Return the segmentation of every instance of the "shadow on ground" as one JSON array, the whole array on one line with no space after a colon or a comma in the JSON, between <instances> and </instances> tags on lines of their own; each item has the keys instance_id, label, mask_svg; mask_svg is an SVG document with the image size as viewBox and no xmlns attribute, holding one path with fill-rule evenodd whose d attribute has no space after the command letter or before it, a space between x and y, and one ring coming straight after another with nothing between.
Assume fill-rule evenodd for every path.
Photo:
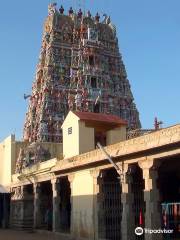
<instances>
[{"instance_id":1,"label":"shadow on ground","mask_svg":"<svg viewBox=\"0 0 180 240\"><path fill-rule=\"evenodd\" d=\"M4 230L0 229L0 240L69 240L70 238L63 236L65 237L63 237L59 235L52 234L51 232L41 233L31 232L19 231L9 230L11 229Z\"/></svg>"}]
</instances>

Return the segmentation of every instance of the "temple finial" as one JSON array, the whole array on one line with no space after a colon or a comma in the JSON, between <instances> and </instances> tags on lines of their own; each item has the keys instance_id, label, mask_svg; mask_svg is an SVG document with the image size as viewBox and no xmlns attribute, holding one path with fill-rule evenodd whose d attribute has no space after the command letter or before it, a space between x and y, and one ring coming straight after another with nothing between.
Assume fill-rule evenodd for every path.
<instances>
[{"instance_id":1,"label":"temple finial","mask_svg":"<svg viewBox=\"0 0 180 240\"><path fill-rule=\"evenodd\" d=\"M63 14L64 13L64 9L62 5L61 6L59 10L60 14Z\"/></svg>"}]
</instances>

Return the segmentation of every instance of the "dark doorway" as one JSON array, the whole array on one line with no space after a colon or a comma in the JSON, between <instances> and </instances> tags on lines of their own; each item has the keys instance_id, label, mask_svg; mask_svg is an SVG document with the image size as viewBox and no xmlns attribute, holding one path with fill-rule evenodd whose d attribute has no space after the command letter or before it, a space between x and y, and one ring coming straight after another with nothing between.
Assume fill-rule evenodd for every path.
<instances>
[{"instance_id":1,"label":"dark doorway","mask_svg":"<svg viewBox=\"0 0 180 240\"><path fill-rule=\"evenodd\" d=\"M28 230L28 229L31 230L33 225L34 217L34 197L33 184L30 184L23 187L25 188L24 193L26 197L24 199L24 228Z\"/></svg>"},{"instance_id":2,"label":"dark doorway","mask_svg":"<svg viewBox=\"0 0 180 240\"><path fill-rule=\"evenodd\" d=\"M175 157L170 159L164 160L159 169L158 174L158 187L160 190L160 198L161 202L165 203L172 202L180 202L180 163L179 158L175 158Z\"/></svg>"},{"instance_id":3,"label":"dark doorway","mask_svg":"<svg viewBox=\"0 0 180 240\"><path fill-rule=\"evenodd\" d=\"M89 64L90 66L94 66L94 57L95 56L91 55L89 57Z\"/></svg>"},{"instance_id":4,"label":"dark doorway","mask_svg":"<svg viewBox=\"0 0 180 240\"><path fill-rule=\"evenodd\" d=\"M120 181L118 177L118 175L115 169L107 169L109 170L104 170L101 175L102 175L99 179L99 183L100 191L98 197L99 208L98 217L98 222L99 238L106 239L116 240L120 240L121 238L121 220L122 216L121 209L121 190Z\"/></svg>"},{"instance_id":5,"label":"dark doorway","mask_svg":"<svg viewBox=\"0 0 180 240\"><path fill-rule=\"evenodd\" d=\"M40 206L40 211L41 217L40 215L41 220L40 227L41 229L45 229L51 231L52 231L53 212L52 199L52 186L50 181L46 181L41 183Z\"/></svg>"},{"instance_id":6,"label":"dark doorway","mask_svg":"<svg viewBox=\"0 0 180 240\"><path fill-rule=\"evenodd\" d=\"M10 209L10 194L6 193L0 193L0 228L7 228L9 227L9 223Z\"/></svg>"},{"instance_id":7,"label":"dark doorway","mask_svg":"<svg viewBox=\"0 0 180 240\"><path fill-rule=\"evenodd\" d=\"M2 228L3 214L3 194L0 194L0 228Z\"/></svg>"},{"instance_id":8,"label":"dark doorway","mask_svg":"<svg viewBox=\"0 0 180 240\"><path fill-rule=\"evenodd\" d=\"M160 186L161 198L161 202L167 203L170 202L179 202L180 200L180 176L177 176L180 174L175 171L164 174L161 174L160 177Z\"/></svg>"},{"instance_id":9,"label":"dark doorway","mask_svg":"<svg viewBox=\"0 0 180 240\"><path fill-rule=\"evenodd\" d=\"M71 193L70 184L67 177L62 177L64 178L60 178L60 204L59 208L60 220L60 232L70 232L71 220Z\"/></svg>"},{"instance_id":10,"label":"dark doorway","mask_svg":"<svg viewBox=\"0 0 180 240\"><path fill-rule=\"evenodd\" d=\"M174 230L173 234L168 234L168 239L173 240L180 239L180 164L179 157L173 157L165 160L161 162L163 162L160 167L158 173L158 185L160 192L160 198L162 210L162 227L167 229L171 229Z\"/></svg>"},{"instance_id":11,"label":"dark doorway","mask_svg":"<svg viewBox=\"0 0 180 240\"><path fill-rule=\"evenodd\" d=\"M97 88L97 81L96 77L91 77L91 87L93 88Z\"/></svg>"},{"instance_id":12,"label":"dark doorway","mask_svg":"<svg viewBox=\"0 0 180 240\"><path fill-rule=\"evenodd\" d=\"M94 111L95 113L99 113L100 111L100 104L98 103L97 102L94 106Z\"/></svg>"},{"instance_id":13,"label":"dark doorway","mask_svg":"<svg viewBox=\"0 0 180 240\"><path fill-rule=\"evenodd\" d=\"M96 148L98 141L102 146L106 146L106 133L105 132L95 131L95 148Z\"/></svg>"},{"instance_id":14,"label":"dark doorway","mask_svg":"<svg viewBox=\"0 0 180 240\"><path fill-rule=\"evenodd\" d=\"M144 189L145 185L143 177L142 169L137 165L139 164L130 164L129 167L128 171L129 175L132 179L132 183L133 203L133 208L134 214L135 220L134 218L135 228L140 227L144 228L145 224L145 208L144 193ZM144 235L138 236L136 234L135 239L139 240L143 240L144 239Z\"/></svg>"}]
</instances>

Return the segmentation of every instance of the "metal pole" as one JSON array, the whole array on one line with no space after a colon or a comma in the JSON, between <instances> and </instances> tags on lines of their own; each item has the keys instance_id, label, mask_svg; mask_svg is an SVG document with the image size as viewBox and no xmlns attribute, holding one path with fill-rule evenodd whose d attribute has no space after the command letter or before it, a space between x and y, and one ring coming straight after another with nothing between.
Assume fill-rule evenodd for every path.
<instances>
[{"instance_id":1,"label":"metal pole","mask_svg":"<svg viewBox=\"0 0 180 240\"><path fill-rule=\"evenodd\" d=\"M97 145L99 148L105 155L111 164L113 165L121 179L122 179L123 175L122 171L121 170L118 165L114 162L110 156L99 142L98 141Z\"/></svg>"}]
</instances>

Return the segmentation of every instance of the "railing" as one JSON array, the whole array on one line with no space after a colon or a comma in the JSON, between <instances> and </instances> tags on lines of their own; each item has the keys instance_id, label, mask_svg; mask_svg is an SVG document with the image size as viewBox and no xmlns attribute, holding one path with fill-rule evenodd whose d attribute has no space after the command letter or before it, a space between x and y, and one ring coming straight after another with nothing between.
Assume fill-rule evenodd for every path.
<instances>
[{"instance_id":1,"label":"railing","mask_svg":"<svg viewBox=\"0 0 180 240\"><path fill-rule=\"evenodd\" d=\"M121 188L119 183L117 182L102 182L100 186L99 202L98 223L99 221L98 228L99 234L99 238L102 239L120 240L121 238L121 220L122 216L121 211L122 211L121 200Z\"/></svg>"},{"instance_id":2,"label":"railing","mask_svg":"<svg viewBox=\"0 0 180 240\"><path fill-rule=\"evenodd\" d=\"M162 210L162 227L168 230L173 230L173 233L171 234L166 234L165 238L163 238L168 240L172 239L174 240L176 239L180 239L180 202L176 203L163 203L161 204Z\"/></svg>"}]
</instances>

